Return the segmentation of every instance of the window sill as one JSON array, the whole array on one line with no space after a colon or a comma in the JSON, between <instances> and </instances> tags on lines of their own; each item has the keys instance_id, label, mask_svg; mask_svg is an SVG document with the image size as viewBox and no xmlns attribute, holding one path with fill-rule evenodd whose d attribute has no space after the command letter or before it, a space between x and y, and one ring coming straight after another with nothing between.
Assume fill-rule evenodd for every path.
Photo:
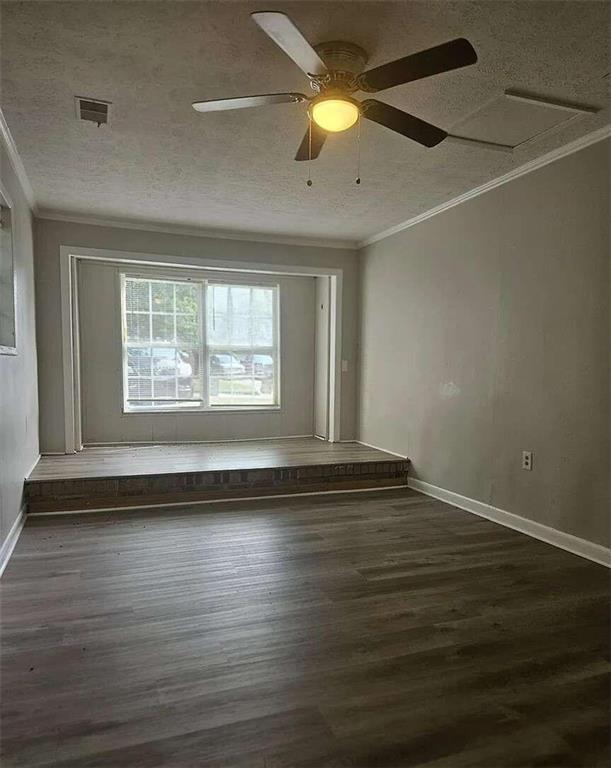
<instances>
[{"instance_id":1,"label":"window sill","mask_svg":"<svg viewBox=\"0 0 611 768\"><path fill-rule=\"evenodd\" d=\"M190 414L243 413L276 412L282 412L282 406L269 406L243 406L239 407L231 406L223 406L183 408L145 408L131 409L123 407L122 413L126 415L151 414L172 414L176 415L185 413Z\"/></svg>"}]
</instances>

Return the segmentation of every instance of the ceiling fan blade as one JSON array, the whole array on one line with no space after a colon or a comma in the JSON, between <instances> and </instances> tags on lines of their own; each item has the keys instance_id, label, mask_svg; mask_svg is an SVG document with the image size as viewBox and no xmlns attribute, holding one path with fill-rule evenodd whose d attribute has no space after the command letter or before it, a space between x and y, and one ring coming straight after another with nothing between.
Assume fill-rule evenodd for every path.
<instances>
[{"instance_id":1,"label":"ceiling fan blade","mask_svg":"<svg viewBox=\"0 0 611 768\"><path fill-rule=\"evenodd\" d=\"M412 54L364 72L359 76L359 85L363 91L375 92L437 74L474 64L477 60L477 54L470 42L462 37L434 47Z\"/></svg>"},{"instance_id":2,"label":"ceiling fan blade","mask_svg":"<svg viewBox=\"0 0 611 768\"><path fill-rule=\"evenodd\" d=\"M434 147L449 135L441 129L408 113L374 99L368 99L361 103L364 117L405 136L427 147Z\"/></svg>"},{"instance_id":3,"label":"ceiling fan blade","mask_svg":"<svg viewBox=\"0 0 611 768\"><path fill-rule=\"evenodd\" d=\"M311 157L310 154L310 129L308 128L296 154L295 161L306 161L316 159L319 155L327 137L327 133L324 131L313 122L311 123Z\"/></svg>"},{"instance_id":4,"label":"ceiling fan blade","mask_svg":"<svg viewBox=\"0 0 611 768\"><path fill-rule=\"evenodd\" d=\"M326 66L314 49L287 15L279 12L255 12L250 15L254 21L306 74L321 75L327 72Z\"/></svg>"},{"instance_id":5,"label":"ceiling fan blade","mask_svg":"<svg viewBox=\"0 0 611 768\"><path fill-rule=\"evenodd\" d=\"M286 103L298 103L303 101L307 98L304 94L296 93L275 93L259 95L194 102L192 105L195 110L199 112L212 112L245 108L263 106L271 104Z\"/></svg>"}]
</instances>

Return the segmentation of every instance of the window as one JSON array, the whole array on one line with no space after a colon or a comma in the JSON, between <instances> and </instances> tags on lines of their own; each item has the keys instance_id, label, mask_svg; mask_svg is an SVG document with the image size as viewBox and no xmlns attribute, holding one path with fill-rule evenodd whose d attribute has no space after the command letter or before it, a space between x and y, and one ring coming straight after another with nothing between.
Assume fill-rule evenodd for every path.
<instances>
[{"instance_id":1,"label":"window","mask_svg":"<svg viewBox=\"0 0 611 768\"><path fill-rule=\"evenodd\" d=\"M132 276L123 274L121 278L124 404L126 411L195 409L202 410L277 407L279 403L278 318L278 287L270 285L231 284L202 280L166 279L158 277Z\"/></svg>"}]
</instances>

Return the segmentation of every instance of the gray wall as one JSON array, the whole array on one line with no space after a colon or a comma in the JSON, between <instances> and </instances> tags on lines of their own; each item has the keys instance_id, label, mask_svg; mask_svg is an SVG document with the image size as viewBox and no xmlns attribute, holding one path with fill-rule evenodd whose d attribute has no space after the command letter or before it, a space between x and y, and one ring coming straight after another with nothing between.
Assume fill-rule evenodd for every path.
<instances>
[{"instance_id":1,"label":"gray wall","mask_svg":"<svg viewBox=\"0 0 611 768\"><path fill-rule=\"evenodd\" d=\"M22 504L23 482L38 457L38 413L34 300L33 254L32 237L32 217L25 197L4 149L0 143L0 166L2 182L13 203L14 253L16 276L16 326L18 355L0 355L0 545L4 542L19 513Z\"/></svg>"},{"instance_id":2,"label":"gray wall","mask_svg":"<svg viewBox=\"0 0 611 768\"><path fill-rule=\"evenodd\" d=\"M101 262L82 262L79 266L79 291L81 358L82 420L84 443L113 442L153 442L237 439L313 434L314 331L315 327L315 279L306 277L271 278L269 282L278 283L280 292L281 410L258 412L136 414L122 412L122 371L119 267ZM240 273L215 274L214 278L245 279Z\"/></svg>"},{"instance_id":3,"label":"gray wall","mask_svg":"<svg viewBox=\"0 0 611 768\"><path fill-rule=\"evenodd\" d=\"M40 410L40 438L42 452L61 452L64 448L63 376L61 366L61 327L59 253L60 245L77 246L143 253L240 261L244 262L336 268L343 270L342 354L350 367L341 379L341 438L346 439L354 438L356 415L356 381L358 262L354 251L331 248L298 246L206 238L38 219L35 223L35 242Z\"/></svg>"},{"instance_id":4,"label":"gray wall","mask_svg":"<svg viewBox=\"0 0 611 768\"><path fill-rule=\"evenodd\" d=\"M360 440L407 455L413 461L413 477L606 546L609 522L609 357L610 351L609 284L609 140L555 162L366 248L362 253L360 409ZM530 472L521 469L521 450L534 451L534 469Z\"/></svg>"}]
</instances>

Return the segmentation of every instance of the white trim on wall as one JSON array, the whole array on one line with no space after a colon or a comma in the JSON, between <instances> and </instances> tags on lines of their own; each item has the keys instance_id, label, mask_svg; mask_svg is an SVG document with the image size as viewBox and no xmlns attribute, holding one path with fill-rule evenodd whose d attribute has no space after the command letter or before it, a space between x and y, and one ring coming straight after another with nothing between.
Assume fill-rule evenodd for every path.
<instances>
[{"instance_id":1,"label":"white trim on wall","mask_svg":"<svg viewBox=\"0 0 611 768\"><path fill-rule=\"evenodd\" d=\"M357 244L360 249L398 233L449 209L496 188L564 157L579 151L593 144L611 137L611 124L583 136L576 140L531 160L524 164L463 194L449 200L431 209L371 236Z\"/></svg>"},{"instance_id":2,"label":"white trim on wall","mask_svg":"<svg viewBox=\"0 0 611 768\"><path fill-rule=\"evenodd\" d=\"M30 476L34 470L38 463L40 459L42 454L38 454L30 467L29 471L25 474L24 480L27 480ZM64 454L59 454L62 455Z\"/></svg>"},{"instance_id":3,"label":"white trim on wall","mask_svg":"<svg viewBox=\"0 0 611 768\"><path fill-rule=\"evenodd\" d=\"M0 549L0 576L2 576L16 545L25 523L26 511L24 502L21 507L20 511Z\"/></svg>"},{"instance_id":4,"label":"white trim on wall","mask_svg":"<svg viewBox=\"0 0 611 768\"><path fill-rule=\"evenodd\" d=\"M1 577L10 559L24 526L26 517L27 505L25 499L22 502L19 512L9 532L0 549L0 577ZM24 480L28 479L40 459L40 454L37 454L35 459L26 474Z\"/></svg>"},{"instance_id":5,"label":"white trim on wall","mask_svg":"<svg viewBox=\"0 0 611 768\"><path fill-rule=\"evenodd\" d=\"M339 442L341 438L340 432L342 360L342 280L335 279L332 275L327 275L330 277L329 284L329 357L330 363L328 367L328 409L327 413L328 421L328 442Z\"/></svg>"},{"instance_id":6,"label":"white trim on wall","mask_svg":"<svg viewBox=\"0 0 611 768\"><path fill-rule=\"evenodd\" d=\"M65 454L74 453L81 450L80 431L80 388L77 388L78 372L80 367L77 362L78 358L78 346L76 342L76 329L74 319L76 315L76 306L77 297L74 277L75 273L75 265L72 258L60 258L61 325L62 329L62 360L63 374Z\"/></svg>"},{"instance_id":7,"label":"white trim on wall","mask_svg":"<svg viewBox=\"0 0 611 768\"><path fill-rule=\"evenodd\" d=\"M71 453L82 450L82 437L81 396L79 383L78 314L76 287L76 265L79 260L88 260L110 262L118 264L132 264L186 269L271 275L283 275L313 277L326 276L330 278L331 296L330 308L331 360L329 375L329 442L338 442L340 438L340 414L342 337L342 292L343 270L335 268L271 264L170 256L61 245L60 250L60 277L65 443L65 453Z\"/></svg>"},{"instance_id":8,"label":"white trim on wall","mask_svg":"<svg viewBox=\"0 0 611 768\"><path fill-rule=\"evenodd\" d=\"M611 549L605 547L567 533L536 522L476 500L408 476L408 486L413 489L454 506L557 547L607 567L611 569Z\"/></svg>"},{"instance_id":9,"label":"white trim on wall","mask_svg":"<svg viewBox=\"0 0 611 768\"><path fill-rule=\"evenodd\" d=\"M33 190L28 177L14 140L3 113L0 106L0 133L12 166L18 179L29 206L34 213L37 213L37 208Z\"/></svg>"},{"instance_id":10,"label":"white trim on wall","mask_svg":"<svg viewBox=\"0 0 611 768\"><path fill-rule=\"evenodd\" d=\"M356 442L364 446L390 454L405 460L407 459L407 456L404 454L397 453L393 451L359 440L354 441L341 441L344 442Z\"/></svg>"}]
</instances>

